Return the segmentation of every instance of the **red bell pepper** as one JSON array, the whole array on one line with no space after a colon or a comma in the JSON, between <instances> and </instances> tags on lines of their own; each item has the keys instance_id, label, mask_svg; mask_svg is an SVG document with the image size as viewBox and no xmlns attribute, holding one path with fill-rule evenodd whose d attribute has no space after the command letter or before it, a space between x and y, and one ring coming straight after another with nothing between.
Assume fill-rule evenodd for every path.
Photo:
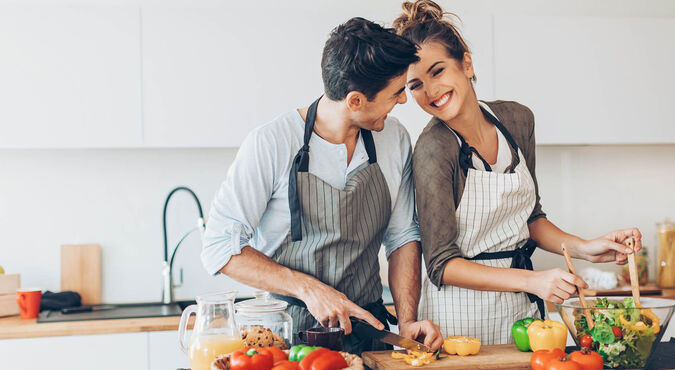
<instances>
[{"instance_id":1,"label":"red bell pepper","mask_svg":"<svg viewBox=\"0 0 675 370\"><path fill-rule=\"evenodd\" d=\"M264 351L259 352L255 349L247 348L231 353L230 355L230 366L231 370L268 370L274 365L273 356L270 352Z\"/></svg>"},{"instance_id":2,"label":"red bell pepper","mask_svg":"<svg viewBox=\"0 0 675 370\"><path fill-rule=\"evenodd\" d=\"M343 369L349 366L348 364L342 355L339 352L331 351L322 355L312 362L311 366L311 370L334 370Z\"/></svg>"},{"instance_id":3,"label":"red bell pepper","mask_svg":"<svg viewBox=\"0 0 675 370\"><path fill-rule=\"evenodd\" d=\"M281 360L283 361L276 362L271 370L298 370L299 368L299 363L294 361L286 360Z\"/></svg>"},{"instance_id":4,"label":"red bell pepper","mask_svg":"<svg viewBox=\"0 0 675 370\"><path fill-rule=\"evenodd\" d=\"M324 354L330 352L330 350L326 348L320 348L313 351L306 356L304 357L302 361L300 361L300 370L312 370L312 364L313 362Z\"/></svg>"}]
</instances>

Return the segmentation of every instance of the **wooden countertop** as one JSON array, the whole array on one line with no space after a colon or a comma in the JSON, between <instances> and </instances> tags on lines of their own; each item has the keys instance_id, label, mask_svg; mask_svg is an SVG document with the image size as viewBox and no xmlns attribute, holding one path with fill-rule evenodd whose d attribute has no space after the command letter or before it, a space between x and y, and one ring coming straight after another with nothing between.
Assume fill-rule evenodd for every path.
<instances>
[{"instance_id":1,"label":"wooden countertop","mask_svg":"<svg viewBox=\"0 0 675 370\"><path fill-rule=\"evenodd\" d=\"M180 316L147 318L77 321L45 323L38 324L35 319L23 320L18 316L0 318L0 340L7 339L43 337L121 333L177 330L180 319ZM663 293L659 295L651 295L648 297L657 297L675 299L675 289L663 289ZM555 311L554 305L547 301L549 311ZM387 309L395 315L394 305L388 305ZM627 295L631 295L629 290Z\"/></svg>"},{"instance_id":2,"label":"wooden countertop","mask_svg":"<svg viewBox=\"0 0 675 370\"><path fill-rule=\"evenodd\" d=\"M177 330L180 320L180 316L145 318L100 320L78 321L43 323L37 323L35 319L22 320L19 316L11 316L13 317L0 318L0 339L8 339L42 337L82 335L159 331Z\"/></svg>"}]
</instances>

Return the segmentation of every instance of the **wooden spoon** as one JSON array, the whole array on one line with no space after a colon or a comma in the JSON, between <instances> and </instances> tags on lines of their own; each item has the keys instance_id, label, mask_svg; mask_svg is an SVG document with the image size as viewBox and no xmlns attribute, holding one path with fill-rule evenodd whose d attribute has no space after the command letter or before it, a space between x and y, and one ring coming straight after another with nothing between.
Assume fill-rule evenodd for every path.
<instances>
[{"instance_id":1,"label":"wooden spoon","mask_svg":"<svg viewBox=\"0 0 675 370\"><path fill-rule=\"evenodd\" d=\"M633 237L629 237L622 243L634 251L627 255L629 272L633 299L634 299L635 307L641 307L640 299L639 282L637 267L635 256L635 241Z\"/></svg>"},{"instance_id":2,"label":"wooden spoon","mask_svg":"<svg viewBox=\"0 0 675 370\"><path fill-rule=\"evenodd\" d=\"M577 288L580 303L584 311L584 314L586 318L589 329L593 329L594 324L591 312L587 305L582 289ZM565 243L562 243L562 250L569 270L571 274L577 275L574 268L570 255L566 248Z\"/></svg>"}]
</instances>

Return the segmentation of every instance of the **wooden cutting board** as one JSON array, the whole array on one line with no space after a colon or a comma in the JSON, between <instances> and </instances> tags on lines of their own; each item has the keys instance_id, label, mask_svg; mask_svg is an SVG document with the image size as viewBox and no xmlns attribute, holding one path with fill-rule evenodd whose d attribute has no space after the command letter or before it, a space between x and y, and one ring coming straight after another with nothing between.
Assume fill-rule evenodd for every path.
<instances>
[{"instance_id":1,"label":"wooden cutting board","mask_svg":"<svg viewBox=\"0 0 675 370\"><path fill-rule=\"evenodd\" d=\"M101 247L97 244L88 244L86 245L61 245L61 291L75 291L81 295L83 305L101 304Z\"/></svg>"},{"instance_id":2,"label":"wooden cutting board","mask_svg":"<svg viewBox=\"0 0 675 370\"><path fill-rule=\"evenodd\" d=\"M520 352L514 344L505 344L503 345L489 345L481 346L479 354L470 356L451 356L446 354L442 354L442 358L430 364L418 368L421 369L530 369L530 358L533 352ZM391 356L392 351L375 351L371 352L363 352L362 357L365 365L375 370L404 369L418 369L409 365L403 359L393 359Z\"/></svg>"}]
</instances>

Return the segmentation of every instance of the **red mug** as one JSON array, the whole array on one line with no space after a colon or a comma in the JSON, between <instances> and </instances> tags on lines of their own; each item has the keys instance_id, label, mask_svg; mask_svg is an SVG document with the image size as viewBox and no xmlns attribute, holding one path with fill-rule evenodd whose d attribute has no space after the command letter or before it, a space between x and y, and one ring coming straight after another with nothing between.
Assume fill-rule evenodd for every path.
<instances>
[{"instance_id":1,"label":"red mug","mask_svg":"<svg viewBox=\"0 0 675 370\"><path fill-rule=\"evenodd\" d=\"M17 303L20 309L20 314L22 319L32 319L37 318L40 310L40 306L42 291L34 289L25 290L17 290Z\"/></svg>"}]
</instances>

